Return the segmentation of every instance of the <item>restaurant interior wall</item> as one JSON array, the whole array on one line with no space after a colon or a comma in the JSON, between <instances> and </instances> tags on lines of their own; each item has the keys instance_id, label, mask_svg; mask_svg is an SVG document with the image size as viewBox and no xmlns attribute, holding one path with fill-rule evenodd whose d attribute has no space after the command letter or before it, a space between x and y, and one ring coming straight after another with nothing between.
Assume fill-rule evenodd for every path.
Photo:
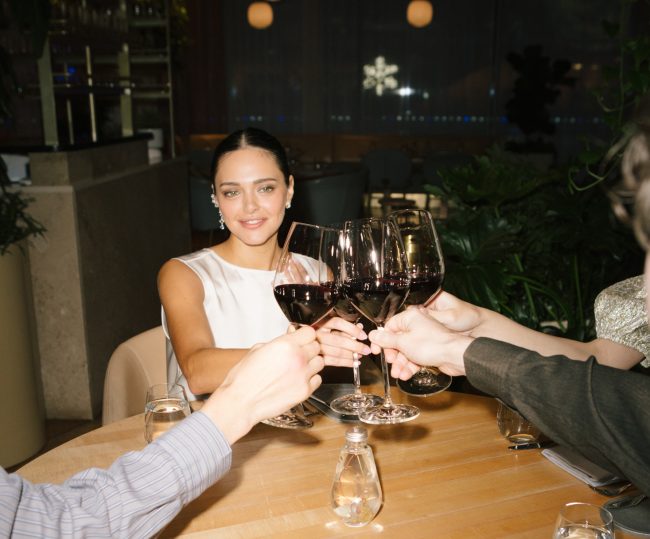
<instances>
[{"instance_id":1,"label":"restaurant interior wall","mask_svg":"<svg viewBox=\"0 0 650 539\"><path fill-rule=\"evenodd\" d=\"M621 2L575 0L564 2L545 0L533 6L509 0L434 2L435 14L432 24L418 30L405 21L407 0L322 0L273 2L274 23L263 31L250 27L246 19L247 0L222 0L218 2L188 0L190 44L187 48L185 67L193 98L178 104L182 135L228 132L251 124L278 134L322 133L481 137L491 141L520 137L520 131L505 118L505 104L511 96L515 74L505 58L509 52L522 52L527 45L539 44L550 60L567 59L574 66L569 74L577 79L574 88L563 88L551 112L556 129L555 141L560 158L568 158L581 149L580 135L604 132L599 107L590 92L598 85L604 65L613 64L616 44L601 28L601 20L618 21ZM378 94L376 85L363 89L364 65L374 65L379 56L396 68L397 87Z\"/></svg>"}]
</instances>

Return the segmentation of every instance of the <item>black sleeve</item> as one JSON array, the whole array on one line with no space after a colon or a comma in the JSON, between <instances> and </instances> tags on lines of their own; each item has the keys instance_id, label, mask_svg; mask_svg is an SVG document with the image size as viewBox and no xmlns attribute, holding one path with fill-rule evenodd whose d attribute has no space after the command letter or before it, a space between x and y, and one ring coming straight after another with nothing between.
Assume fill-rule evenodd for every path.
<instances>
[{"instance_id":1,"label":"black sleeve","mask_svg":"<svg viewBox=\"0 0 650 539\"><path fill-rule=\"evenodd\" d=\"M480 337L470 345L464 355L467 378L476 388L499 398L516 409L557 443L570 447L605 469L627 478L645 493L650 495L650 376L600 365L592 358L586 361L571 360L563 356L544 357L534 352L503 342Z\"/></svg>"}]
</instances>

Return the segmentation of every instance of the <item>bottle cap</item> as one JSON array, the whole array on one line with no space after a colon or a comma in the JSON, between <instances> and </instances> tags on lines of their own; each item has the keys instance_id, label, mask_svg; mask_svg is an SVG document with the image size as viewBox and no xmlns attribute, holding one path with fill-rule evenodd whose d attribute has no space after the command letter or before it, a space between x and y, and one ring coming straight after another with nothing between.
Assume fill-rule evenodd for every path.
<instances>
[{"instance_id":1,"label":"bottle cap","mask_svg":"<svg viewBox=\"0 0 650 539\"><path fill-rule=\"evenodd\" d=\"M363 427L359 426L355 426L347 430L346 435L346 441L355 443L366 442L368 438L368 434L367 430Z\"/></svg>"}]
</instances>

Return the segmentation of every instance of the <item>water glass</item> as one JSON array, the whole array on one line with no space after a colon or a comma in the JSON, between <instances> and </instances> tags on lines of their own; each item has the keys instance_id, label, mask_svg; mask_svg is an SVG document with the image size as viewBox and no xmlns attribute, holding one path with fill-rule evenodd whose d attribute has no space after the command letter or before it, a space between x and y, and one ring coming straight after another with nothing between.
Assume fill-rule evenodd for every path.
<instances>
[{"instance_id":1,"label":"water glass","mask_svg":"<svg viewBox=\"0 0 650 539\"><path fill-rule=\"evenodd\" d=\"M500 401L498 401L497 418L497 424L500 432L507 440L515 445L520 445L538 442L541 433L540 430L527 420L518 412Z\"/></svg>"},{"instance_id":2,"label":"water glass","mask_svg":"<svg viewBox=\"0 0 650 539\"><path fill-rule=\"evenodd\" d=\"M613 518L611 514L608 510L592 504L577 502L571 502L564 505L560 511L556 521L554 539L614 539L614 529Z\"/></svg>"},{"instance_id":3,"label":"water glass","mask_svg":"<svg viewBox=\"0 0 650 539\"><path fill-rule=\"evenodd\" d=\"M149 443L191 414L190 406L184 388L178 384L156 384L149 387L146 397L145 412L145 440Z\"/></svg>"}]
</instances>

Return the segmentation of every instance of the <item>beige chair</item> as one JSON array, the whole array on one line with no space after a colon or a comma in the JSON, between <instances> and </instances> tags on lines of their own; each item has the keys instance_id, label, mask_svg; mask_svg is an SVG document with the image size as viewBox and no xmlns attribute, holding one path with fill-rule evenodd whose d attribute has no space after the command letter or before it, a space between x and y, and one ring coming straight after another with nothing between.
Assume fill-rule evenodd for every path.
<instances>
[{"instance_id":1,"label":"beige chair","mask_svg":"<svg viewBox=\"0 0 650 539\"><path fill-rule=\"evenodd\" d=\"M123 418L138 414L143 412L147 388L151 385L158 383L166 383L167 379L166 364L166 339L161 325L135 336L120 344L113 353L109 361L106 373L104 385L102 423L106 425Z\"/></svg>"}]
</instances>

